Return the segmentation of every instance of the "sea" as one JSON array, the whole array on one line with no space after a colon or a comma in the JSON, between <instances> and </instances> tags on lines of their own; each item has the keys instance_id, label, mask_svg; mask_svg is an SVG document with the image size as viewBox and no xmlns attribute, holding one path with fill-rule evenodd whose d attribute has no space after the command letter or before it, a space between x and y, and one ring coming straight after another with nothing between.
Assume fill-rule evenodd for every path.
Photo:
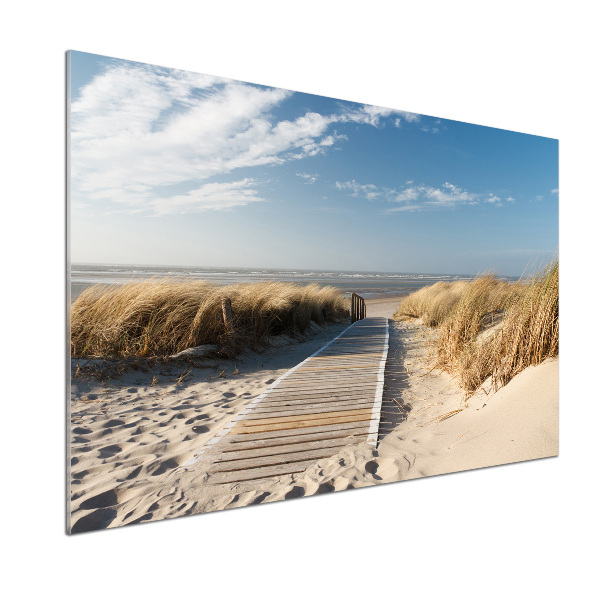
<instances>
[{"instance_id":1,"label":"sea","mask_svg":"<svg viewBox=\"0 0 600 600\"><path fill-rule=\"evenodd\" d=\"M191 267L171 266L98 264L81 264L73 263L71 267L71 298L72 302L87 287L97 284L118 284L152 278L167 279L203 280L222 285L243 282L278 281L305 284L314 283L335 286L348 296L354 292L365 298L381 298L408 294L422 287L441 281L454 281L464 279L472 279L472 275L452 274L406 273L322 270L239 268Z\"/></svg>"}]
</instances>

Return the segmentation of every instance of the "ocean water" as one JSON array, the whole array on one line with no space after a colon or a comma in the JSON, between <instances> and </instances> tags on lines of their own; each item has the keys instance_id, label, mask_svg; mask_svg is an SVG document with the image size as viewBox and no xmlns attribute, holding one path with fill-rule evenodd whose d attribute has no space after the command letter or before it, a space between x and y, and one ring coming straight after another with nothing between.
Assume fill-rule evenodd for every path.
<instances>
[{"instance_id":1,"label":"ocean water","mask_svg":"<svg viewBox=\"0 0 600 600\"><path fill-rule=\"evenodd\" d=\"M118 284L149 278L165 278L199 280L204 280L219 284L227 284L245 282L272 281L294 282L300 284L317 283L321 285L331 285L337 287L348 295L354 292L366 298L370 298L403 295L439 281L452 281L462 279L471 279L472 276L459 274L451 275L436 274L309 270L195 267L136 265L82 264L73 263L71 267L71 297L73 301L85 288L95 284Z\"/></svg>"}]
</instances>

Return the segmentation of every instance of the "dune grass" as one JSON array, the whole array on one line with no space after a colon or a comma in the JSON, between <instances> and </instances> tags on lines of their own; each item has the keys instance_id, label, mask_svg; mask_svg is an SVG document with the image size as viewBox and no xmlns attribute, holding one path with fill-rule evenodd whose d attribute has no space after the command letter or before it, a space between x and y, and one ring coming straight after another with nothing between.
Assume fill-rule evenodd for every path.
<instances>
[{"instance_id":1,"label":"dune grass","mask_svg":"<svg viewBox=\"0 0 600 600\"><path fill-rule=\"evenodd\" d=\"M403 300L394 319L421 318L425 324L437 328L438 334L435 349L435 362L437 366L454 375L467 394L472 394L489 376L493 386L497 389L527 367L541 363L546 357L558 356L558 261L554 261L529 279L510 284L489 275L478 277L472 281L437 284L422 289Z\"/></svg>"},{"instance_id":2,"label":"dune grass","mask_svg":"<svg viewBox=\"0 0 600 600\"><path fill-rule=\"evenodd\" d=\"M470 294L483 295L478 301L485 301L488 295L495 305L498 299L508 291L508 283L495 279L492 275L484 275L472 281L438 282L430 286L425 287L404 298L394 316L395 319L401 320L405 318L421 319L424 324L430 327L436 327L442 324L454 310L461 299Z\"/></svg>"},{"instance_id":3,"label":"dune grass","mask_svg":"<svg viewBox=\"0 0 600 600\"><path fill-rule=\"evenodd\" d=\"M93 286L85 290L74 302L71 308L71 355L78 358L89 357L100 358L168 356L199 345L216 344L222 353L233 356L249 346L254 348L267 344L271 336L304 332L312 322L322 324L347 318L349 314L346 300L337 288L312 284L306 286L276 282L244 283L225 286L220 286L201 281L150 280L120 285ZM223 298L231 298L233 318L233 334L225 328L221 304Z\"/></svg>"}]
</instances>

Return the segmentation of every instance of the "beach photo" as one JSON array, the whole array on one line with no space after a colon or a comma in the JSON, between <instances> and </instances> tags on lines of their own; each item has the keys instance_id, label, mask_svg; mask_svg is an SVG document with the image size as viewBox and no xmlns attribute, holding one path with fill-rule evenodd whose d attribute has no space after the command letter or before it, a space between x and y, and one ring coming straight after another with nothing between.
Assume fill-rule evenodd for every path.
<instances>
[{"instance_id":1,"label":"beach photo","mask_svg":"<svg viewBox=\"0 0 600 600\"><path fill-rule=\"evenodd\" d=\"M360 488L558 455L559 277L558 238L558 140L436 117L70 50L67 57L67 247L69 376L67 383L67 530L79 533Z\"/></svg>"}]
</instances>

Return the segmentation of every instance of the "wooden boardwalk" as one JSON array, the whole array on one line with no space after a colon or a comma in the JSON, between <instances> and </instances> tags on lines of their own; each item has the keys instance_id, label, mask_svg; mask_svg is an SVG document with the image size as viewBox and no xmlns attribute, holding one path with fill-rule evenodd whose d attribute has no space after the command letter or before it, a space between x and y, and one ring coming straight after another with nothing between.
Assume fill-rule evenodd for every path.
<instances>
[{"instance_id":1,"label":"wooden boardwalk","mask_svg":"<svg viewBox=\"0 0 600 600\"><path fill-rule=\"evenodd\" d=\"M208 475L207 484L213 485L245 482L302 472L320 459L331 456L347 445L366 442L375 445L377 440L389 336L387 318L367 318L354 323L328 344L278 379L197 453L181 468L205 468Z\"/></svg>"}]
</instances>

